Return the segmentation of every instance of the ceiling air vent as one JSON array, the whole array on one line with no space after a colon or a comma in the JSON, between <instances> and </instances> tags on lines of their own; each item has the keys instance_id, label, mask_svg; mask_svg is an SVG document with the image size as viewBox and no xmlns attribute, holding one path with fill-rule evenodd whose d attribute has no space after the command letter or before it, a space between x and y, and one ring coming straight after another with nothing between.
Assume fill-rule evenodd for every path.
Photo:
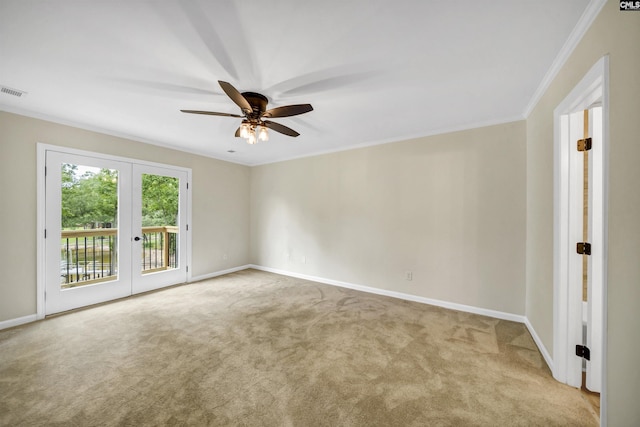
<instances>
[{"instance_id":1,"label":"ceiling air vent","mask_svg":"<svg viewBox=\"0 0 640 427\"><path fill-rule=\"evenodd\" d=\"M28 93L27 92L19 90L13 89L3 86L2 86L0 90L0 92L6 94L15 96L20 97L24 96Z\"/></svg>"}]
</instances>

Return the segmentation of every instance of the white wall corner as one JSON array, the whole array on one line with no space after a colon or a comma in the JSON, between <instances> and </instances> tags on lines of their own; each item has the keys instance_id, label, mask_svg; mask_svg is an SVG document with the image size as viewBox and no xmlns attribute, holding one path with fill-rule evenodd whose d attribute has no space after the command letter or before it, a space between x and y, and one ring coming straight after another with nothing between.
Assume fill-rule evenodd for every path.
<instances>
[{"instance_id":1,"label":"white wall corner","mask_svg":"<svg viewBox=\"0 0 640 427\"><path fill-rule=\"evenodd\" d=\"M527 119L543 95L547 90L589 28L608 0L591 0L561 49L558 53L556 57L531 98L524 111L523 116Z\"/></svg>"},{"instance_id":2,"label":"white wall corner","mask_svg":"<svg viewBox=\"0 0 640 427\"><path fill-rule=\"evenodd\" d=\"M246 264L248 265L244 265L207 274L196 276L191 277L188 281L188 283L192 283L228 274L247 269L252 268L252 265Z\"/></svg>"},{"instance_id":3,"label":"white wall corner","mask_svg":"<svg viewBox=\"0 0 640 427\"><path fill-rule=\"evenodd\" d=\"M553 366L553 361L550 354L545 346L527 317L524 318L524 323L529 331L533 339L544 359L552 374L554 369Z\"/></svg>"}]
</instances>

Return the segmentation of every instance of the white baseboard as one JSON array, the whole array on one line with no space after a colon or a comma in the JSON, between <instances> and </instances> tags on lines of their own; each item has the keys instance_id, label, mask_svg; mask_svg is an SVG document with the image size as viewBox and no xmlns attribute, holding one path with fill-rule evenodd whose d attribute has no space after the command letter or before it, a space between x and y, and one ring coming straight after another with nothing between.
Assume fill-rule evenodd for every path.
<instances>
[{"instance_id":1,"label":"white baseboard","mask_svg":"<svg viewBox=\"0 0 640 427\"><path fill-rule=\"evenodd\" d=\"M521 315L487 309L423 297L409 294L345 282L281 270L252 264L248 267L255 269L317 282L342 287L375 294L437 306L449 309L472 313L500 319L514 321L520 323L525 323L525 317Z\"/></svg>"},{"instance_id":2,"label":"white baseboard","mask_svg":"<svg viewBox=\"0 0 640 427\"><path fill-rule=\"evenodd\" d=\"M539 350L552 373L554 372L553 365L553 360L545 346L527 317L526 316L524 322L532 337Z\"/></svg>"},{"instance_id":3,"label":"white baseboard","mask_svg":"<svg viewBox=\"0 0 640 427\"><path fill-rule=\"evenodd\" d=\"M228 269L194 277L193 277L188 281L191 283L211 278L231 273L247 269L253 267L250 265L245 265L241 266L235 267Z\"/></svg>"},{"instance_id":4,"label":"white baseboard","mask_svg":"<svg viewBox=\"0 0 640 427\"><path fill-rule=\"evenodd\" d=\"M189 284L195 282L235 272L251 268L259 270L317 282L395 298L466 312L482 315L499 319L513 321L525 324L549 368L553 373L553 363L552 358L528 319L524 316L510 313L487 309L439 300L398 292L319 277L251 264L245 265L190 278ZM0 322L0 330L32 322L37 320L37 315L34 314Z\"/></svg>"},{"instance_id":5,"label":"white baseboard","mask_svg":"<svg viewBox=\"0 0 640 427\"><path fill-rule=\"evenodd\" d=\"M433 299L392 291L344 282L277 269L252 264L248 266L255 269L283 275L356 290L381 295L412 301L445 308L482 315L499 319L513 321L524 324L527 328L550 370L553 372L553 360L545 346L526 316L471 306Z\"/></svg>"},{"instance_id":6,"label":"white baseboard","mask_svg":"<svg viewBox=\"0 0 640 427\"><path fill-rule=\"evenodd\" d=\"M37 320L37 314L33 314L31 315L24 316L17 318L11 319L3 321L0 321L0 330L6 329L28 323L33 322Z\"/></svg>"},{"instance_id":7,"label":"white baseboard","mask_svg":"<svg viewBox=\"0 0 640 427\"><path fill-rule=\"evenodd\" d=\"M0 330L6 329L28 323L38 320L37 314L29 315L17 318L0 321ZM190 283L222 275L227 274L246 269L251 267L248 265L244 265L229 269L215 272L191 278L189 282Z\"/></svg>"}]
</instances>

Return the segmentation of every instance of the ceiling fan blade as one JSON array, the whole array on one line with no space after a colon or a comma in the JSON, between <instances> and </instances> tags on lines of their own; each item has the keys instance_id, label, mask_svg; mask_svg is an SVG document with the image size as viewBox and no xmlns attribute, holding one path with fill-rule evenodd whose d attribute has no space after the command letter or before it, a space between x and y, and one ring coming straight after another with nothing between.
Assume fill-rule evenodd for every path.
<instances>
[{"instance_id":1,"label":"ceiling fan blade","mask_svg":"<svg viewBox=\"0 0 640 427\"><path fill-rule=\"evenodd\" d=\"M250 104L238 90L233 86L230 83L222 81L217 81L223 90L245 113L252 112L253 110Z\"/></svg>"},{"instance_id":2,"label":"ceiling fan blade","mask_svg":"<svg viewBox=\"0 0 640 427\"><path fill-rule=\"evenodd\" d=\"M235 133L235 137L240 137L241 128L239 126Z\"/></svg>"},{"instance_id":3,"label":"ceiling fan blade","mask_svg":"<svg viewBox=\"0 0 640 427\"><path fill-rule=\"evenodd\" d=\"M292 129L281 124L269 121L263 121L264 125L269 128L275 131L289 136L296 137L300 135L299 133Z\"/></svg>"},{"instance_id":4,"label":"ceiling fan blade","mask_svg":"<svg viewBox=\"0 0 640 427\"><path fill-rule=\"evenodd\" d=\"M284 117L288 117L303 114L308 112L313 111L313 107L309 104L300 104L296 105L293 105L278 107L269 110L264 113L263 117L273 118Z\"/></svg>"},{"instance_id":5,"label":"ceiling fan blade","mask_svg":"<svg viewBox=\"0 0 640 427\"><path fill-rule=\"evenodd\" d=\"M206 111L192 110L180 110L181 112L195 114L211 115L218 116L232 117L236 118L240 118L245 117L240 115L234 114L215 112Z\"/></svg>"}]
</instances>

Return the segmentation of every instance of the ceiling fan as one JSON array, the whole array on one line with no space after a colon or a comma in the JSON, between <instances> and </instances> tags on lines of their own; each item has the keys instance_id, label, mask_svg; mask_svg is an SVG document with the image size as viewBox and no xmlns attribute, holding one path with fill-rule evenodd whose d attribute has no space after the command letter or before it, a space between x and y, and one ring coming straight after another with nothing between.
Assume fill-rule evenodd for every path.
<instances>
[{"instance_id":1,"label":"ceiling fan","mask_svg":"<svg viewBox=\"0 0 640 427\"><path fill-rule=\"evenodd\" d=\"M300 136L298 132L284 125L265 119L287 117L303 114L312 111L313 107L309 104L301 104L278 107L269 110L265 110L269 100L262 94L251 92L245 92L241 93L233 86L229 82L219 81L218 82L223 90L241 109L243 115L216 112L192 110L179 110L185 113L221 116L239 118L243 119L240 126L236 131L235 136L245 138L249 144L254 144L258 142L258 139L264 141L268 140L268 135L267 128L286 135L294 137ZM259 134L256 136L256 129Z\"/></svg>"}]
</instances>

